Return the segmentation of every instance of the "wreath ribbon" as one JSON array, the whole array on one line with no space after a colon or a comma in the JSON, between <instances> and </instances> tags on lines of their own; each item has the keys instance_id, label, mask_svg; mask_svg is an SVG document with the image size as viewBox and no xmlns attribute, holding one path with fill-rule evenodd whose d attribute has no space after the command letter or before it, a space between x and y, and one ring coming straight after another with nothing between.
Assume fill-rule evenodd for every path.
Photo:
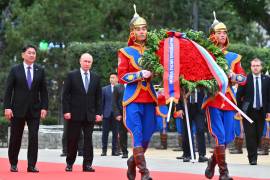
<instances>
[{"instance_id":1,"label":"wreath ribbon","mask_svg":"<svg viewBox=\"0 0 270 180\"><path fill-rule=\"evenodd\" d=\"M164 90L166 102L167 104L173 97L173 100L177 103L180 97L180 85L179 81L180 69L180 55L179 38L178 38L174 36L172 37L166 38L164 42L164 72L163 74Z\"/></svg>"}]
</instances>

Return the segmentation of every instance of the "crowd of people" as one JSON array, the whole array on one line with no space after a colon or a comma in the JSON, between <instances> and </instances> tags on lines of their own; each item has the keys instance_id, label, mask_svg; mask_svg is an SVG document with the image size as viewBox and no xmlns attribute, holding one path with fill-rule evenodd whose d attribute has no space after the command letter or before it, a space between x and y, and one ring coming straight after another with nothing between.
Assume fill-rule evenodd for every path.
<instances>
[{"instance_id":1,"label":"crowd of people","mask_svg":"<svg viewBox=\"0 0 270 180\"><path fill-rule=\"evenodd\" d=\"M107 156L108 134L112 130L112 156L118 156L122 153L122 158L127 158L127 176L129 180L134 180L136 176L136 168L138 168L143 180L148 180L152 179L146 163L145 154L152 136L154 132L159 132L161 143L160 149L167 149L167 135L168 125L166 120L168 112L168 108L165 103L161 103L162 95L162 90L157 89L158 93L151 82L152 72L141 68L138 62L146 48L147 28L147 21L136 13L130 23L130 35L127 47L121 48L118 52L118 66L117 73L111 73L109 78L110 84L102 88L99 76L90 70L94 59L89 53L83 53L79 58L80 67L68 73L64 82L62 97L63 113L65 121L65 133L63 143L63 152L62 156L66 156L66 171L72 171L78 151L83 158L82 170L86 172L92 172L96 170L92 167L93 155L92 135L95 122L102 122L102 151L101 156ZM235 104L253 120L252 124L247 121L236 111L234 107L218 95L209 97L200 87L182 97L173 109L172 115L175 119L179 144L183 151L182 162L189 162L195 151L191 152L190 143L198 149L198 162L207 162L207 167L205 171L205 176L210 179L214 176L215 166L219 166L220 179L233 179L229 175L226 159L225 150L234 139L234 145L230 153L242 153L243 138L245 137L249 164L256 165L258 154L268 155L269 146L270 106L270 81L268 76L262 73L263 62L257 58L251 59L251 72L247 76L241 65L241 56L233 52L226 51L229 44L228 31L225 24L215 20L210 29L210 40L223 51L229 67L228 79L229 83L225 96ZM20 148L24 126L26 121L29 130L28 161L27 172L40 172L36 167L38 148L38 132L40 120L46 117L48 109L48 94L44 69L36 64L36 47L28 44L22 51L23 63L12 67L8 76L4 100L5 117L11 121L11 133L8 154L11 172L17 172L18 156ZM211 157L206 157L205 125L215 142ZM128 131L132 138L132 151L130 157L128 153L127 136ZM188 137L187 114L190 120L191 143ZM183 100L187 102L189 114L184 113ZM197 139L195 144L194 135Z\"/></svg>"}]
</instances>

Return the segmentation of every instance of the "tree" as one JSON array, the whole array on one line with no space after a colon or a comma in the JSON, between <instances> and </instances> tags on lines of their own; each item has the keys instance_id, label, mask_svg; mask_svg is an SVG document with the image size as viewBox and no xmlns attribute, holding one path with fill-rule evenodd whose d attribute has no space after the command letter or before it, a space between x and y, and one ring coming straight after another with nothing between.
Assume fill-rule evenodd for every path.
<instances>
[{"instance_id":1,"label":"tree","mask_svg":"<svg viewBox=\"0 0 270 180\"><path fill-rule=\"evenodd\" d=\"M269 36L270 34L270 10L269 12L270 6L270 1L268 0L258 0L254 1L250 0L251 1L245 0L229 0L227 1L233 5L233 6L237 11L245 20L249 22L254 21L261 25L267 32Z\"/></svg>"},{"instance_id":2,"label":"tree","mask_svg":"<svg viewBox=\"0 0 270 180\"><path fill-rule=\"evenodd\" d=\"M8 5L10 0L1 0L0 3L0 11L2 12Z\"/></svg>"}]
</instances>

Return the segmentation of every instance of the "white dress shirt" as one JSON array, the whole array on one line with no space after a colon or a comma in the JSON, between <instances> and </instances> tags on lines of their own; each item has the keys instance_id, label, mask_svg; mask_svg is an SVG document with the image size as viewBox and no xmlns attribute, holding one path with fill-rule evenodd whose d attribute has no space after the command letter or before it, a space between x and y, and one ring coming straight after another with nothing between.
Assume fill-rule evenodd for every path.
<instances>
[{"instance_id":1,"label":"white dress shirt","mask_svg":"<svg viewBox=\"0 0 270 180\"><path fill-rule=\"evenodd\" d=\"M190 103L196 103L198 102L198 93L196 87L195 90L191 93L189 97L190 99ZM193 98L194 98L194 99L193 100ZM194 101L195 102L193 102L193 101Z\"/></svg>"},{"instance_id":2,"label":"white dress shirt","mask_svg":"<svg viewBox=\"0 0 270 180\"><path fill-rule=\"evenodd\" d=\"M111 91L113 94L114 89L114 85L111 84Z\"/></svg>"},{"instance_id":3,"label":"white dress shirt","mask_svg":"<svg viewBox=\"0 0 270 180\"><path fill-rule=\"evenodd\" d=\"M34 73L33 68L33 64L30 65L26 64L27 63L23 62L25 73L27 79L27 73L29 65L30 66L31 67L30 69L31 77L32 82L33 80L33 73L34 75L33 71Z\"/></svg>"},{"instance_id":4,"label":"white dress shirt","mask_svg":"<svg viewBox=\"0 0 270 180\"><path fill-rule=\"evenodd\" d=\"M88 70L89 71L84 71L81 67L80 69L81 75L83 82L85 88L85 72L87 72L87 74L89 85L90 83L90 71Z\"/></svg>"}]
</instances>

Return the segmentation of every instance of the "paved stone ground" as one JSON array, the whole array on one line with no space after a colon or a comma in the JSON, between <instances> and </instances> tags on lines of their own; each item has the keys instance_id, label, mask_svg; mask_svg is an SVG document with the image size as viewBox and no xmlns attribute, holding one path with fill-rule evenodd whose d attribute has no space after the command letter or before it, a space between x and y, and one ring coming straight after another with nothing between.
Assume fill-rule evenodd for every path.
<instances>
[{"instance_id":1,"label":"paved stone ground","mask_svg":"<svg viewBox=\"0 0 270 180\"><path fill-rule=\"evenodd\" d=\"M207 163L197 163L199 162L191 163L184 163L174 157L179 156L183 153L181 152L175 152L171 149L165 150L158 150L151 148L146 153L148 167L151 170L166 172L181 172L197 174L203 174ZM229 164L228 164L231 175L241 177L248 177L268 179L270 180L270 156L259 156L257 166L251 166L248 164L246 151L244 149L244 154L240 155L232 155L227 152L227 157ZM126 168L126 159L121 159L121 157L110 156L110 152L108 149L108 156L102 157L100 156L101 152L101 149L94 149L94 156L95 154L93 165L96 166L109 167L113 167ZM50 162L65 163L65 158L58 156L62 153L60 149L39 149L39 157L38 161L43 162ZM18 159L25 160L27 156L26 149L22 149ZM7 158L7 148L0 148L0 157L4 157ZM82 157L78 157L75 163L78 164L82 164ZM211 149L207 149L207 156L210 156L209 150ZM65 167L63 164L63 169ZM218 174L218 172L215 173Z\"/></svg>"}]
</instances>

